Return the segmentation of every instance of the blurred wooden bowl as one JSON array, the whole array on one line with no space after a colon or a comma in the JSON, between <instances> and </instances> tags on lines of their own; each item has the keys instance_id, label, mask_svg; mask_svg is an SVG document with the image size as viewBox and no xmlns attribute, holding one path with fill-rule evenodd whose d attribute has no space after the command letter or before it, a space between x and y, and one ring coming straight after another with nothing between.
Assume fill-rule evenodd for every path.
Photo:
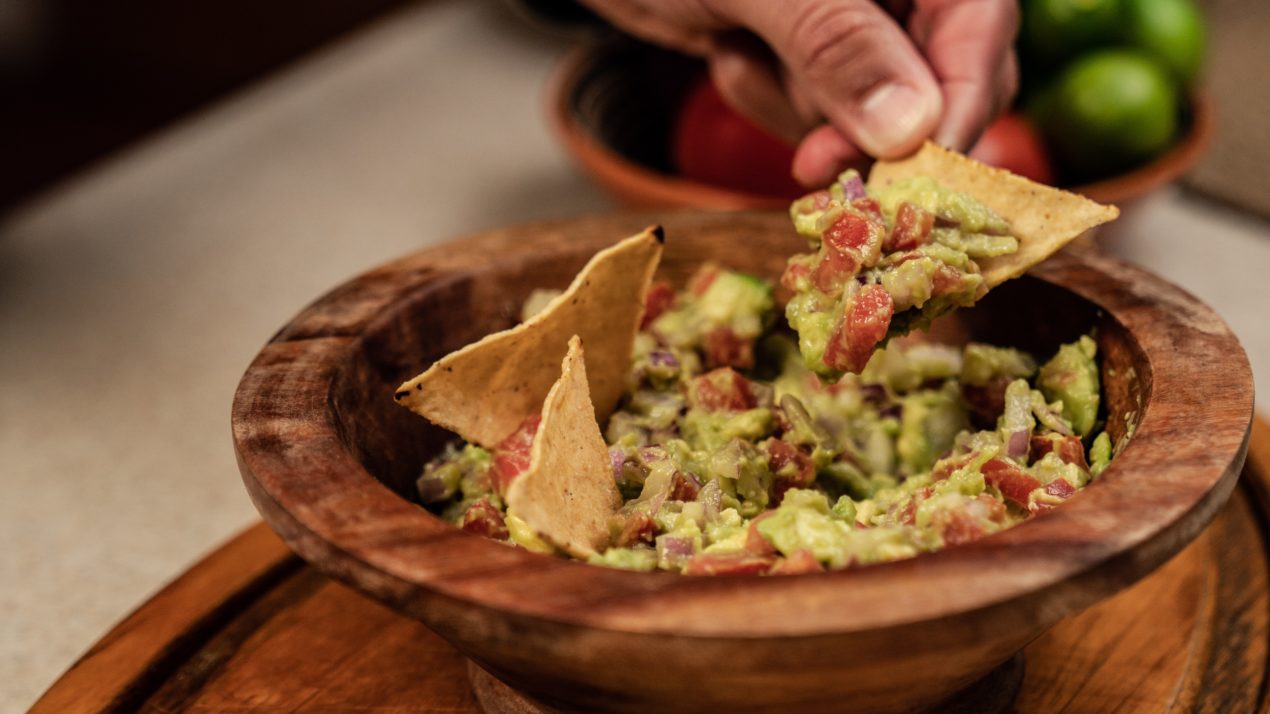
<instances>
[{"instance_id":1,"label":"blurred wooden bowl","mask_svg":"<svg viewBox=\"0 0 1270 714\"><path fill-rule=\"evenodd\" d=\"M549 119L560 142L577 165L627 207L682 207L718 210L759 209L787 209L790 199L756 194L693 180L677 174L672 155L674 121L687 92L704 71L701 61L640 43L611 42L578 48L567 56L559 67L549 88ZM1194 94L1186 119L1187 131L1167 152L1134 170L1088 184L1064 187L1104 203L1125 204L1177 179L1196 164L1210 143L1215 118L1211 100L1204 92Z\"/></svg>"},{"instance_id":2,"label":"blurred wooden bowl","mask_svg":"<svg viewBox=\"0 0 1270 714\"><path fill-rule=\"evenodd\" d=\"M1102 360L1108 428L1115 440L1133 434L1102 477L1068 502L1011 530L913 559L814 575L779 577L695 577L614 570L532 553L463 532L418 506L413 489L422 464L454 437L395 404L394 388L441 356L513 323L523 300L536 287L563 287L594 252L655 221L665 224L667 239L660 274L680 283L706 259L775 280L789 255L805 246L780 213L665 213L602 216L501 229L408 255L337 287L282 328L249 366L234 397L232 435L243 480L263 517L299 554L324 572L428 625L490 674L544 707L586 711L905 711L935 705L1000 665L1060 618L1120 590L1164 562L1198 534L1230 494L1246 451L1253 406L1251 371L1239 343L1215 313L1178 288L1087 246L1069 250L944 324L953 333L1041 353L1095 329Z\"/></svg>"}]
</instances>

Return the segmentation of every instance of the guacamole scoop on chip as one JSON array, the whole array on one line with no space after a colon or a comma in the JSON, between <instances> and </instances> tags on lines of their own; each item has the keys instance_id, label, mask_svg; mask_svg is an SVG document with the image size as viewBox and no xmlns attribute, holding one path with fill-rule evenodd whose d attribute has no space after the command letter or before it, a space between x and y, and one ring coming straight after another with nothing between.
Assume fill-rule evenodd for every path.
<instances>
[{"instance_id":1,"label":"guacamole scoop on chip","mask_svg":"<svg viewBox=\"0 0 1270 714\"><path fill-rule=\"evenodd\" d=\"M929 143L911 158L895 162L878 162L867 185L856 171L845 172L834 185L793 202L790 212L796 230L810 241L814 252L791 257L781 283L794 293L786 308L787 321L800 337L800 348L809 368L825 377L861 372L876 347L960 306L970 306L994 286L1025 271L1085 231L1118 215L1117 209L980 164Z\"/></svg>"}]
</instances>

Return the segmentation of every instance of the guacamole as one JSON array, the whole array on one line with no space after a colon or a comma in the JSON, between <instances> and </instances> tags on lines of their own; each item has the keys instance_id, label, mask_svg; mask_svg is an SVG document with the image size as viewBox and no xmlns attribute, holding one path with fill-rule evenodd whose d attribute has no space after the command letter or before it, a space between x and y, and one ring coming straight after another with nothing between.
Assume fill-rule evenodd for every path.
<instances>
[{"instance_id":1,"label":"guacamole","mask_svg":"<svg viewBox=\"0 0 1270 714\"><path fill-rule=\"evenodd\" d=\"M772 286L751 276L706 264L679 294L662 282L650 289L622 401L603 427L613 474L623 502L609 522L609 546L590 559L595 564L635 570L665 570L698 575L732 573L777 574L812 572L899 559L976 539L1012 526L1071 497L1106 467L1112 452L1110 438L1098 430L1099 391L1095 341L1084 336L1041 362L1018 350L980 344L957 348L937 344L892 345L870 353L859 371L827 382L822 368L799 353L809 335L794 336L776 322ZM527 467L538 419L535 415L492 449L455 443L423 468L417 491L425 506L466 530L543 553L554 549L505 509L506 489ZM949 247L952 237L914 248L944 271L943 249L968 256L964 246L1003 228L984 209L919 182L908 189L912 202L889 193L875 199L882 217L911 205L959 218L961 247ZM860 287L885 287L898 264L874 262ZM959 290L930 296L955 301L977 289L974 271L958 271Z\"/></svg>"},{"instance_id":2,"label":"guacamole","mask_svg":"<svg viewBox=\"0 0 1270 714\"><path fill-rule=\"evenodd\" d=\"M1012 254L1020 247L1007 222L986 206L967 195L947 189L929 177L909 177L870 193L856 171L847 171L830 187L799 199L790 208L796 230L809 240L815 252L791 256L781 283L794 293L786 308L786 318L799 337L799 347L809 369L827 378L862 371L876 348L890 337L927 325L933 318L960 306L972 305L988 288L974 260Z\"/></svg>"}]
</instances>

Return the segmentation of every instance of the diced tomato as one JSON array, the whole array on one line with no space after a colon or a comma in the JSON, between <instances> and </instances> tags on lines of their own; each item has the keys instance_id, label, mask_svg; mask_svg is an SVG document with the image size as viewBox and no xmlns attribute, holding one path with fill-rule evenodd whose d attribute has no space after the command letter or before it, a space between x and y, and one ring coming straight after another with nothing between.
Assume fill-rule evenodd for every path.
<instances>
[{"instance_id":1,"label":"diced tomato","mask_svg":"<svg viewBox=\"0 0 1270 714\"><path fill-rule=\"evenodd\" d=\"M941 264L932 276L932 296L940 296L960 293L966 290L965 273L946 264Z\"/></svg>"},{"instance_id":2,"label":"diced tomato","mask_svg":"<svg viewBox=\"0 0 1270 714\"><path fill-rule=\"evenodd\" d=\"M987 384L979 386L966 384L962 386L962 396L970 412L970 416L974 425L981 429L995 429L998 420L1004 411L1005 392L1011 380L1007 377L998 376L991 379Z\"/></svg>"},{"instance_id":3,"label":"diced tomato","mask_svg":"<svg viewBox=\"0 0 1270 714\"><path fill-rule=\"evenodd\" d=\"M982 536L986 530L976 519L962 511L958 510L949 512L938 517L938 528L944 541L945 545L957 545L972 541Z\"/></svg>"},{"instance_id":4,"label":"diced tomato","mask_svg":"<svg viewBox=\"0 0 1270 714\"><path fill-rule=\"evenodd\" d=\"M788 575L823 572L825 569L810 550L801 549L784 558L779 559L771 568L768 573L772 575Z\"/></svg>"},{"instance_id":5,"label":"diced tomato","mask_svg":"<svg viewBox=\"0 0 1270 714\"><path fill-rule=\"evenodd\" d=\"M760 556L742 552L740 553L712 554L699 554L693 557L686 565L682 571L683 575L756 575L766 573L777 560L772 556Z\"/></svg>"},{"instance_id":6,"label":"diced tomato","mask_svg":"<svg viewBox=\"0 0 1270 714\"><path fill-rule=\"evenodd\" d=\"M870 221L866 218L853 213L845 213L826 229L823 234L823 240L826 246L837 252L854 254L858 257L862 255L870 241L873 228Z\"/></svg>"},{"instance_id":7,"label":"diced tomato","mask_svg":"<svg viewBox=\"0 0 1270 714\"><path fill-rule=\"evenodd\" d=\"M902 202L897 210L894 228L883 245L883 250L887 253L912 250L928 242L929 236L934 225L935 215L914 204L907 202Z\"/></svg>"},{"instance_id":8,"label":"diced tomato","mask_svg":"<svg viewBox=\"0 0 1270 714\"><path fill-rule=\"evenodd\" d=\"M798 199L794 204L794 210L800 214L805 215L818 211L824 210L829 204L831 200L830 191L822 189Z\"/></svg>"},{"instance_id":9,"label":"diced tomato","mask_svg":"<svg viewBox=\"0 0 1270 714\"><path fill-rule=\"evenodd\" d=\"M1055 434L1045 434L1043 435L1034 435L1030 442L1030 455L1032 460L1036 460L1051 452L1055 452L1062 462L1075 465L1085 472L1089 472L1090 468L1087 462L1082 440L1076 436L1066 436Z\"/></svg>"},{"instance_id":10,"label":"diced tomato","mask_svg":"<svg viewBox=\"0 0 1270 714\"><path fill-rule=\"evenodd\" d=\"M481 499L471 504L461 517L460 526L462 530L491 538L502 540L507 539L509 534L505 522L503 514L486 499Z\"/></svg>"},{"instance_id":11,"label":"diced tomato","mask_svg":"<svg viewBox=\"0 0 1270 714\"><path fill-rule=\"evenodd\" d=\"M978 539L987 533L986 522L1000 523L1005 519L1006 513L1004 504L987 494L981 494L961 509L938 512L935 516L933 525L938 528L946 545L953 545L965 543Z\"/></svg>"},{"instance_id":12,"label":"diced tomato","mask_svg":"<svg viewBox=\"0 0 1270 714\"><path fill-rule=\"evenodd\" d=\"M780 284L785 288L791 291L796 291L800 280L811 274L811 268L807 263L791 261L787 265L780 280Z\"/></svg>"},{"instance_id":13,"label":"diced tomato","mask_svg":"<svg viewBox=\"0 0 1270 714\"><path fill-rule=\"evenodd\" d=\"M831 250L823 253L811 274L812 284L822 293L831 294L835 293L849 280L855 275L859 268L860 263L854 255L843 253L839 253Z\"/></svg>"},{"instance_id":14,"label":"diced tomato","mask_svg":"<svg viewBox=\"0 0 1270 714\"><path fill-rule=\"evenodd\" d=\"M747 530L747 537L744 550L749 553L759 555L773 555L777 552L774 546L759 532L757 527L759 523L774 514L774 510L767 510L750 520Z\"/></svg>"},{"instance_id":15,"label":"diced tomato","mask_svg":"<svg viewBox=\"0 0 1270 714\"><path fill-rule=\"evenodd\" d=\"M708 369L720 367L735 367L741 369L747 369L754 366L754 340L741 338L731 328L716 328L705 335L705 349L706 365Z\"/></svg>"},{"instance_id":16,"label":"diced tomato","mask_svg":"<svg viewBox=\"0 0 1270 714\"><path fill-rule=\"evenodd\" d=\"M985 478L986 483L997 488L1005 498L1023 507L1027 507L1029 494L1036 489L1041 487L1040 481L1010 462L994 457L982 466L981 471Z\"/></svg>"},{"instance_id":17,"label":"diced tomato","mask_svg":"<svg viewBox=\"0 0 1270 714\"><path fill-rule=\"evenodd\" d=\"M900 523L908 525L914 525L916 518L916 511L918 506L932 495L933 491L932 487L927 486L915 491L910 499L906 501L897 514L895 514L895 520Z\"/></svg>"},{"instance_id":18,"label":"diced tomato","mask_svg":"<svg viewBox=\"0 0 1270 714\"><path fill-rule=\"evenodd\" d=\"M950 477L953 473L967 465L978 454L975 452L955 456L951 456L941 459L935 463L931 473L931 477L932 481L941 481Z\"/></svg>"},{"instance_id":19,"label":"diced tomato","mask_svg":"<svg viewBox=\"0 0 1270 714\"><path fill-rule=\"evenodd\" d=\"M654 539L656 524L653 518L644 512L635 512L628 517L614 542L615 547L628 547L637 543L652 543Z\"/></svg>"},{"instance_id":20,"label":"diced tomato","mask_svg":"<svg viewBox=\"0 0 1270 714\"><path fill-rule=\"evenodd\" d=\"M1064 479L1060 478L1053 481L1045 487L1045 492L1050 495L1064 499L1068 498L1076 493L1075 487Z\"/></svg>"},{"instance_id":21,"label":"diced tomato","mask_svg":"<svg viewBox=\"0 0 1270 714\"><path fill-rule=\"evenodd\" d=\"M657 281L650 287L645 299L645 305L640 327L641 330L647 329L650 324L673 305L675 298L675 292L667 281Z\"/></svg>"},{"instance_id":22,"label":"diced tomato","mask_svg":"<svg viewBox=\"0 0 1270 714\"><path fill-rule=\"evenodd\" d=\"M880 223L884 220L879 203L874 199L870 197L865 197L853 200L851 206L864 215L873 222Z\"/></svg>"},{"instance_id":23,"label":"diced tomato","mask_svg":"<svg viewBox=\"0 0 1270 714\"><path fill-rule=\"evenodd\" d=\"M774 477L771 492L771 505L779 506L786 491L792 488L799 488L809 486L815 480L815 468L810 456L798 448L780 439L772 438L765 442L770 469Z\"/></svg>"},{"instance_id":24,"label":"diced tomato","mask_svg":"<svg viewBox=\"0 0 1270 714\"><path fill-rule=\"evenodd\" d=\"M722 271L718 265L711 263L706 263L699 268L689 279L687 285L687 290L695 296L699 297L703 295Z\"/></svg>"},{"instance_id":25,"label":"diced tomato","mask_svg":"<svg viewBox=\"0 0 1270 714\"><path fill-rule=\"evenodd\" d=\"M880 222L871 220L868 217L852 213L845 213L824 231L823 240L830 251L852 255L861 266L868 267L876 263L880 256L884 227Z\"/></svg>"},{"instance_id":26,"label":"diced tomato","mask_svg":"<svg viewBox=\"0 0 1270 714\"><path fill-rule=\"evenodd\" d=\"M692 475L677 471L673 475L670 489L667 498L673 501L695 501L700 490L700 484Z\"/></svg>"},{"instance_id":27,"label":"diced tomato","mask_svg":"<svg viewBox=\"0 0 1270 714\"><path fill-rule=\"evenodd\" d=\"M1056 498L1060 501L1064 501L1076 493L1077 489L1064 479L1059 478L1046 485L1044 490L1047 495ZM1038 501L1030 506L1030 510L1034 513L1048 510L1054 507L1055 504L1042 501Z\"/></svg>"},{"instance_id":28,"label":"diced tomato","mask_svg":"<svg viewBox=\"0 0 1270 714\"><path fill-rule=\"evenodd\" d=\"M708 411L742 411L753 408L757 405L757 400L749 381L730 367L723 367L711 371L692 380L689 386L689 397L691 403Z\"/></svg>"},{"instance_id":29,"label":"diced tomato","mask_svg":"<svg viewBox=\"0 0 1270 714\"><path fill-rule=\"evenodd\" d=\"M542 417L537 413L526 418L515 431L496 446L492 453L492 471L495 489L501 495L505 495L509 486L516 477L528 469L533 441Z\"/></svg>"},{"instance_id":30,"label":"diced tomato","mask_svg":"<svg viewBox=\"0 0 1270 714\"><path fill-rule=\"evenodd\" d=\"M829 339L823 358L826 365L833 369L858 374L867 363L878 343L886 336L894 309L894 303L888 292L881 285L865 285L849 300L842 320Z\"/></svg>"}]
</instances>

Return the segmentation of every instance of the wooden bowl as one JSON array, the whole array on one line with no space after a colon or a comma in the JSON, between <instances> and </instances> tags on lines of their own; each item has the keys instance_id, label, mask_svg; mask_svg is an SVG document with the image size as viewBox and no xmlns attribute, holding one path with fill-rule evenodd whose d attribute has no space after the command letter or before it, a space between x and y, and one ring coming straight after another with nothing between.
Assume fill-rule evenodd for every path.
<instances>
[{"instance_id":1,"label":"wooden bowl","mask_svg":"<svg viewBox=\"0 0 1270 714\"><path fill-rule=\"evenodd\" d=\"M676 174L671 154L673 122L688 89L705 72L701 61L640 43L620 42L580 47L566 57L557 71L549 91L549 119L558 138L576 164L627 207L680 207L722 210L749 209L787 209L791 199L750 193L700 182ZM1194 93L1185 120L1186 132L1169 150L1148 163L1130 171L1091 183L1065 187L1103 203L1125 204L1179 178L1197 163L1211 141L1214 121L1212 102L1204 92Z\"/></svg>"},{"instance_id":2,"label":"wooden bowl","mask_svg":"<svg viewBox=\"0 0 1270 714\"><path fill-rule=\"evenodd\" d=\"M425 623L488 672L543 706L586 711L898 711L935 705L996 667L1060 618L1124 587L1166 560L1197 535L1230 494L1246 450L1253 409L1251 373L1240 345L1213 311L1171 284L1086 246L1057 256L1029 276L1008 283L943 326L948 331L1043 353L1096 328L1112 438L1123 438L1127 420L1137 425L1132 437L1099 480L1060 507L998 535L910 560L814 575L779 577L694 577L607 569L532 553L459 531L413 503L414 478L450 435L394 404L393 388L444 354L510 324L533 287L563 287L594 251L657 220L667 227L662 275L679 282L708 258L770 279L778 276L788 255L805 247L780 213L719 214L687 212L593 217L497 230L409 255L335 288L281 329L249 366L234 397L232 434L244 483L265 520L304 558L325 572Z\"/></svg>"}]
</instances>

